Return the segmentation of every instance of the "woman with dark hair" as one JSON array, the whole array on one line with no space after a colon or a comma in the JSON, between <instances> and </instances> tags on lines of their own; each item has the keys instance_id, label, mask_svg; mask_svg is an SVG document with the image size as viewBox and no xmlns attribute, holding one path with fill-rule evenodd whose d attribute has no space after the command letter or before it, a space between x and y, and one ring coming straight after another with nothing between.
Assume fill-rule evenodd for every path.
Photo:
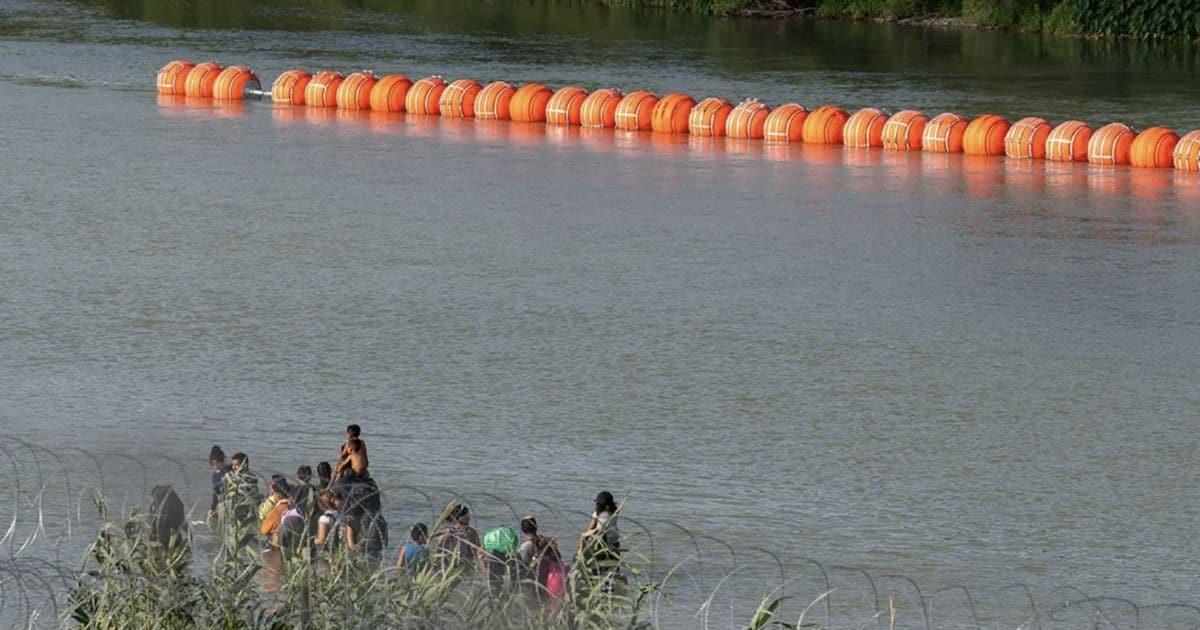
<instances>
[{"instance_id":1,"label":"woman with dark hair","mask_svg":"<svg viewBox=\"0 0 1200 630\"><path fill-rule=\"evenodd\" d=\"M522 540L517 549L516 556L521 582L527 586L527 593L535 599L553 603L562 598L565 592L565 573L556 540L540 535L536 518L527 514L519 523Z\"/></svg>"},{"instance_id":2,"label":"woman with dark hair","mask_svg":"<svg viewBox=\"0 0 1200 630\"><path fill-rule=\"evenodd\" d=\"M317 467L317 474L319 479L318 490L324 491L328 489L332 480L333 470L331 464L326 461L321 461Z\"/></svg>"},{"instance_id":3,"label":"woman with dark hair","mask_svg":"<svg viewBox=\"0 0 1200 630\"><path fill-rule=\"evenodd\" d=\"M480 537L475 529L470 526L470 511L468 506L456 502L450 504L444 512L442 520L448 524L437 532L431 553L433 565L443 571L459 568L469 570L473 567L486 570Z\"/></svg>"},{"instance_id":4,"label":"woman with dark hair","mask_svg":"<svg viewBox=\"0 0 1200 630\"><path fill-rule=\"evenodd\" d=\"M226 456L222 448L216 444L210 448L209 461L212 472L211 478L212 490L212 497L207 517L211 524L217 516L220 499L224 493L224 482L226 474L230 472L231 468L226 462Z\"/></svg>"},{"instance_id":5,"label":"woman with dark hair","mask_svg":"<svg viewBox=\"0 0 1200 630\"><path fill-rule=\"evenodd\" d=\"M596 575L602 575L619 570L620 536L617 524L617 514L619 509L612 494L603 490L596 497L593 511L588 526L580 536L580 542L576 555L581 565Z\"/></svg>"},{"instance_id":6,"label":"woman with dark hair","mask_svg":"<svg viewBox=\"0 0 1200 630\"><path fill-rule=\"evenodd\" d=\"M292 489L286 478L281 475L273 475L269 481L271 506L263 516L259 530L260 535L267 537L273 537L278 530L284 514L291 508L292 500Z\"/></svg>"}]
</instances>

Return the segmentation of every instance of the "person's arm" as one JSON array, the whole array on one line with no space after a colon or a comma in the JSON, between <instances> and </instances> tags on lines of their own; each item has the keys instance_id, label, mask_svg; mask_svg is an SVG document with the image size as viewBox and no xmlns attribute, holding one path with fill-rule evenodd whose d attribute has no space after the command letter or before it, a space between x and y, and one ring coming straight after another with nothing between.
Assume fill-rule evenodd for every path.
<instances>
[{"instance_id":1,"label":"person's arm","mask_svg":"<svg viewBox=\"0 0 1200 630\"><path fill-rule=\"evenodd\" d=\"M582 556L586 545L587 538L594 534L598 526L598 520L594 514L590 519L587 527L581 534L579 538L579 544L575 556L577 557Z\"/></svg>"},{"instance_id":2,"label":"person's arm","mask_svg":"<svg viewBox=\"0 0 1200 630\"><path fill-rule=\"evenodd\" d=\"M405 565L405 552L406 546L401 546L398 556L396 566L397 570L403 570Z\"/></svg>"},{"instance_id":3,"label":"person's arm","mask_svg":"<svg viewBox=\"0 0 1200 630\"><path fill-rule=\"evenodd\" d=\"M356 546L356 539L354 527L348 522L344 527L344 531L348 550L354 550Z\"/></svg>"},{"instance_id":4,"label":"person's arm","mask_svg":"<svg viewBox=\"0 0 1200 630\"><path fill-rule=\"evenodd\" d=\"M339 459L337 464L335 465L331 480L337 480L351 464L351 458L347 456L344 456Z\"/></svg>"}]
</instances>

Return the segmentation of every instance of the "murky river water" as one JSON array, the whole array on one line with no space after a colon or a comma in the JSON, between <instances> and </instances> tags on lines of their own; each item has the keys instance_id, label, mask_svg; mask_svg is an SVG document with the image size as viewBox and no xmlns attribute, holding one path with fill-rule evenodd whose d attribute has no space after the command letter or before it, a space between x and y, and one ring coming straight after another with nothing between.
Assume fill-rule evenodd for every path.
<instances>
[{"instance_id":1,"label":"murky river water","mask_svg":"<svg viewBox=\"0 0 1200 630\"><path fill-rule=\"evenodd\" d=\"M1200 406L1200 179L1174 173L729 142L415 118L352 116L278 109L264 103L219 107L159 106L151 89L155 69L176 56L250 64L268 81L290 66L632 88L737 98L981 112L1200 128L1200 55L1195 51L861 24L737 22L569 3L370 2L361 10L325 3L71 3L6 0L0 14L0 423L41 444L167 455L193 463L197 481L210 443L251 452L267 470L328 458L346 422L364 424L376 475L415 486L494 494L583 510L598 488L630 494L630 514L780 553L789 571L807 571L804 556L879 573L905 573L933 587L963 583L994 591L1019 580L1045 590L1066 585L1146 602L1194 600L1200 584L1196 429ZM686 550L687 537L659 524L664 549Z\"/></svg>"}]
</instances>

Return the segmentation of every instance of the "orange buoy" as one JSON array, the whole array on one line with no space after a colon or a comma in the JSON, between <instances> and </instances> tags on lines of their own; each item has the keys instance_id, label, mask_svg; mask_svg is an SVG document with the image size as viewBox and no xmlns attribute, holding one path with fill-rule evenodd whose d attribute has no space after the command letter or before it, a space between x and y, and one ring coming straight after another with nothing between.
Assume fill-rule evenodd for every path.
<instances>
[{"instance_id":1,"label":"orange buoy","mask_svg":"<svg viewBox=\"0 0 1200 630\"><path fill-rule=\"evenodd\" d=\"M843 140L844 127L849 118L849 114L842 108L831 105L823 105L810 112L805 120L802 135L803 142L817 144L841 144Z\"/></svg>"},{"instance_id":2,"label":"orange buoy","mask_svg":"<svg viewBox=\"0 0 1200 630\"><path fill-rule=\"evenodd\" d=\"M362 71L350 74L340 83L335 95L337 109L350 110L369 110L371 106L370 98L372 90L379 80L370 71Z\"/></svg>"},{"instance_id":3,"label":"orange buoy","mask_svg":"<svg viewBox=\"0 0 1200 630\"><path fill-rule=\"evenodd\" d=\"M592 128L611 128L615 126L616 112L623 96L619 90L612 88L602 88L591 92L582 104L580 114L581 126Z\"/></svg>"},{"instance_id":4,"label":"orange buoy","mask_svg":"<svg viewBox=\"0 0 1200 630\"><path fill-rule=\"evenodd\" d=\"M1128 164L1130 160L1130 147L1137 134L1128 126L1122 123L1110 123L1096 130L1088 143L1088 153L1087 158L1090 163L1107 165Z\"/></svg>"},{"instance_id":5,"label":"orange buoy","mask_svg":"<svg viewBox=\"0 0 1200 630\"><path fill-rule=\"evenodd\" d=\"M963 139L963 152L970 155L990 156L1003 155L1005 148L1005 141L1006 135L1011 125L1006 119L998 115L990 114L983 114L970 122L964 132Z\"/></svg>"},{"instance_id":6,"label":"orange buoy","mask_svg":"<svg viewBox=\"0 0 1200 630\"><path fill-rule=\"evenodd\" d=\"M1005 137L1004 146L1006 156L1015 159L1044 159L1046 155L1046 141L1051 133L1052 127L1046 120L1036 117L1027 117L1019 120L1011 126Z\"/></svg>"},{"instance_id":7,"label":"orange buoy","mask_svg":"<svg viewBox=\"0 0 1200 630\"><path fill-rule=\"evenodd\" d=\"M1177 170L1190 172L1196 172L1200 171L1200 130L1194 130L1184 135L1175 146L1173 157L1173 162L1174 166Z\"/></svg>"},{"instance_id":8,"label":"orange buoy","mask_svg":"<svg viewBox=\"0 0 1200 630\"><path fill-rule=\"evenodd\" d=\"M184 59L169 61L160 69L156 77L157 94L168 95L185 95L186 78L195 65L191 61Z\"/></svg>"},{"instance_id":9,"label":"orange buoy","mask_svg":"<svg viewBox=\"0 0 1200 630\"><path fill-rule=\"evenodd\" d=\"M421 79L413 84L406 94L405 109L408 113L418 115L436 115L440 114L439 100L447 84L441 76L433 75Z\"/></svg>"},{"instance_id":10,"label":"orange buoy","mask_svg":"<svg viewBox=\"0 0 1200 630\"><path fill-rule=\"evenodd\" d=\"M704 99L692 107L689 117L688 130L690 135L709 137L724 136L727 119L734 106L725 99L710 97Z\"/></svg>"},{"instance_id":11,"label":"orange buoy","mask_svg":"<svg viewBox=\"0 0 1200 630\"><path fill-rule=\"evenodd\" d=\"M802 141L804 124L809 114L808 110L796 103L786 103L775 108L769 113L764 123L764 139L768 142L781 142L790 143Z\"/></svg>"},{"instance_id":12,"label":"orange buoy","mask_svg":"<svg viewBox=\"0 0 1200 630\"><path fill-rule=\"evenodd\" d=\"M221 66L214 62L203 62L196 65L189 71L185 80L185 95L191 97L213 97L213 87L217 77L222 70Z\"/></svg>"},{"instance_id":13,"label":"orange buoy","mask_svg":"<svg viewBox=\"0 0 1200 630\"><path fill-rule=\"evenodd\" d=\"M567 86L559 89L553 94L546 107L546 121L548 125L576 126L581 124L581 112L582 106L589 93L576 86Z\"/></svg>"},{"instance_id":14,"label":"orange buoy","mask_svg":"<svg viewBox=\"0 0 1200 630\"><path fill-rule=\"evenodd\" d=\"M508 120L510 116L510 106L512 98L516 91L514 87L505 81L495 81L485 85L477 96L475 104L475 118L489 120Z\"/></svg>"},{"instance_id":15,"label":"orange buoy","mask_svg":"<svg viewBox=\"0 0 1200 630\"><path fill-rule=\"evenodd\" d=\"M1093 128L1083 121L1067 121L1060 124L1053 129L1046 140L1045 156L1047 160L1064 162L1083 161L1087 159L1089 142L1093 135Z\"/></svg>"},{"instance_id":16,"label":"orange buoy","mask_svg":"<svg viewBox=\"0 0 1200 630\"><path fill-rule=\"evenodd\" d=\"M968 123L963 117L953 113L942 113L929 120L925 127L922 139L922 151L938 153L958 153L963 151L963 136Z\"/></svg>"},{"instance_id":17,"label":"orange buoy","mask_svg":"<svg viewBox=\"0 0 1200 630\"><path fill-rule=\"evenodd\" d=\"M218 74L213 86L213 98L220 100L244 100L248 90L262 91L261 83L257 75L247 66L228 66Z\"/></svg>"},{"instance_id":18,"label":"orange buoy","mask_svg":"<svg viewBox=\"0 0 1200 630\"><path fill-rule=\"evenodd\" d=\"M883 146L882 131L888 119L888 115L879 109L871 108L863 108L854 113L846 122L843 129L843 144L848 147L863 148L875 148Z\"/></svg>"},{"instance_id":19,"label":"orange buoy","mask_svg":"<svg viewBox=\"0 0 1200 630\"><path fill-rule=\"evenodd\" d=\"M689 122L692 109L696 105L696 101L685 93L670 93L663 96L654 107L651 118L651 127L653 131L663 133L685 133L689 131Z\"/></svg>"},{"instance_id":20,"label":"orange buoy","mask_svg":"<svg viewBox=\"0 0 1200 630\"><path fill-rule=\"evenodd\" d=\"M379 79L371 90L370 97L370 106L372 111L383 112L405 112L405 103L408 92L414 83L403 74L390 74Z\"/></svg>"},{"instance_id":21,"label":"orange buoy","mask_svg":"<svg viewBox=\"0 0 1200 630\"><path fill-rule=\"evenodd\" d=\"M446 86L439 99L439 109L442 117L471 118L475 113L475 105L478 95L482 89L481 84L471 79L459 79Z\"/></svg>"},{"instance_id":22,"label":"orange buoy","mask_svg":"<svg viewBox=\"0 0 1200 630\"><path fill-rule=\"evenodd\" d=\"M1151 127L1138 134L1131 144L1130 153L1130 164L1135 167L1152 168L1169 167L1173 165L1173 152L1180 139L1176 133L1166 127Z\"/></svg>"},{"instance_id":23,"label":"orange buoy","mask_svg":"<svg viewBox=\"0 0 1200 630\"><path fill-rule=\"evenodd\" d=\"M756 99L747 99L738 104L730 113L726 121L725 135L730 138L739 139L760 139L764 137L765 122L771 111L767 106Z\"/></svg>"},{"instance_id":24,"label":"orange buoy","mask_svg":"<svg viewBox=\"0 0 1200 630\"><path fill-rule=\"evenodd\" d=\"M615 128L632 131L652 129L652 113L659 99L652 93L647 91L634 91L623 97L618 103L615 114Z\"/></svg>"},{"instance_id":25,"label":"orange buoy","mask_svg":"<svg viewBox=\"0 0 1200 630\"><path fill-rule=\"evenodd\" d=\"M312 76L305 90L305 104L310 107L335 107L337 103L336 97L338 89L344 79L341 73L334 71L321 71Z\"/></svg>"},{"instance_id":26,"label":"orange buoy","mask_svg":"<svg viewBox=\"0 0 1200 630\"><path fill-rule=\"evenodd\" d=\"M545 85L540 83L529 83L518 88L512 97L510 105L510 119L516 122L541 122L546 120L546 111L549 101L553 95L553 91Z\"/></svg>"},{"instance_id":27,"label":"orange buoy","mask_svg":"<svg viewBox=\"0 0 1200 630\"><path fill-rule=\"evenodd\" d=\"M290 105L305 105L305 90L312 77L305 69L292 69L284 72L277 77L272 86L272 101L277 104Z\"/></svg>"},{"instance_id":28,"label":"orange buoy","mask_svg":"<svg viewBox=\"0 0 1200 630\"><path fill-rule=\"evenodd\" d=\"M923 134L930 119L921 112L914 110L903 110L891 116L885 124L882 133L883 146L885 150L904 151L920 151L923 146Z\"/></svg>"}]
</instances>

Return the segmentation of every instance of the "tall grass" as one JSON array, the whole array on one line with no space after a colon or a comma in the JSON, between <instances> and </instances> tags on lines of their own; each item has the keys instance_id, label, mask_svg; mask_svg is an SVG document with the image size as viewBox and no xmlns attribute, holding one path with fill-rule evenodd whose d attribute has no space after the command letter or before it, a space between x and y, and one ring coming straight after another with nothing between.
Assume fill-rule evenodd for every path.
<instances>
[{"instance_id":1,"label":"tall grass","mask_svg":"<svg viewBox=\"0 0 1200 630\"><path fill-rule=\"evenodd\" d=\"M337 627L539 629L625 628L635 630L651 627L646 615L648 598L660 585L646 579L640 567L644 560L630 553L622 554L618 569L629 581L612 579L614 572L573 571L569 575L566 593L556 606L549 606L532 580L507 579L497 586L468 565L443 571L431 565L413 573L392 569L389 564L343 548L322 554L307 547L285 556L280 566L266 561L236 521L221 528L219 550L206 566L195 566L192 537L186 534L161 545L147 537L144 519L136 516L122 523L108 522L106 504L99 498L96 503L106 523L90 548L62 621L73 626L106 630L132 627L181 628L312 628Z\"/></svg>"}]
</instances>

